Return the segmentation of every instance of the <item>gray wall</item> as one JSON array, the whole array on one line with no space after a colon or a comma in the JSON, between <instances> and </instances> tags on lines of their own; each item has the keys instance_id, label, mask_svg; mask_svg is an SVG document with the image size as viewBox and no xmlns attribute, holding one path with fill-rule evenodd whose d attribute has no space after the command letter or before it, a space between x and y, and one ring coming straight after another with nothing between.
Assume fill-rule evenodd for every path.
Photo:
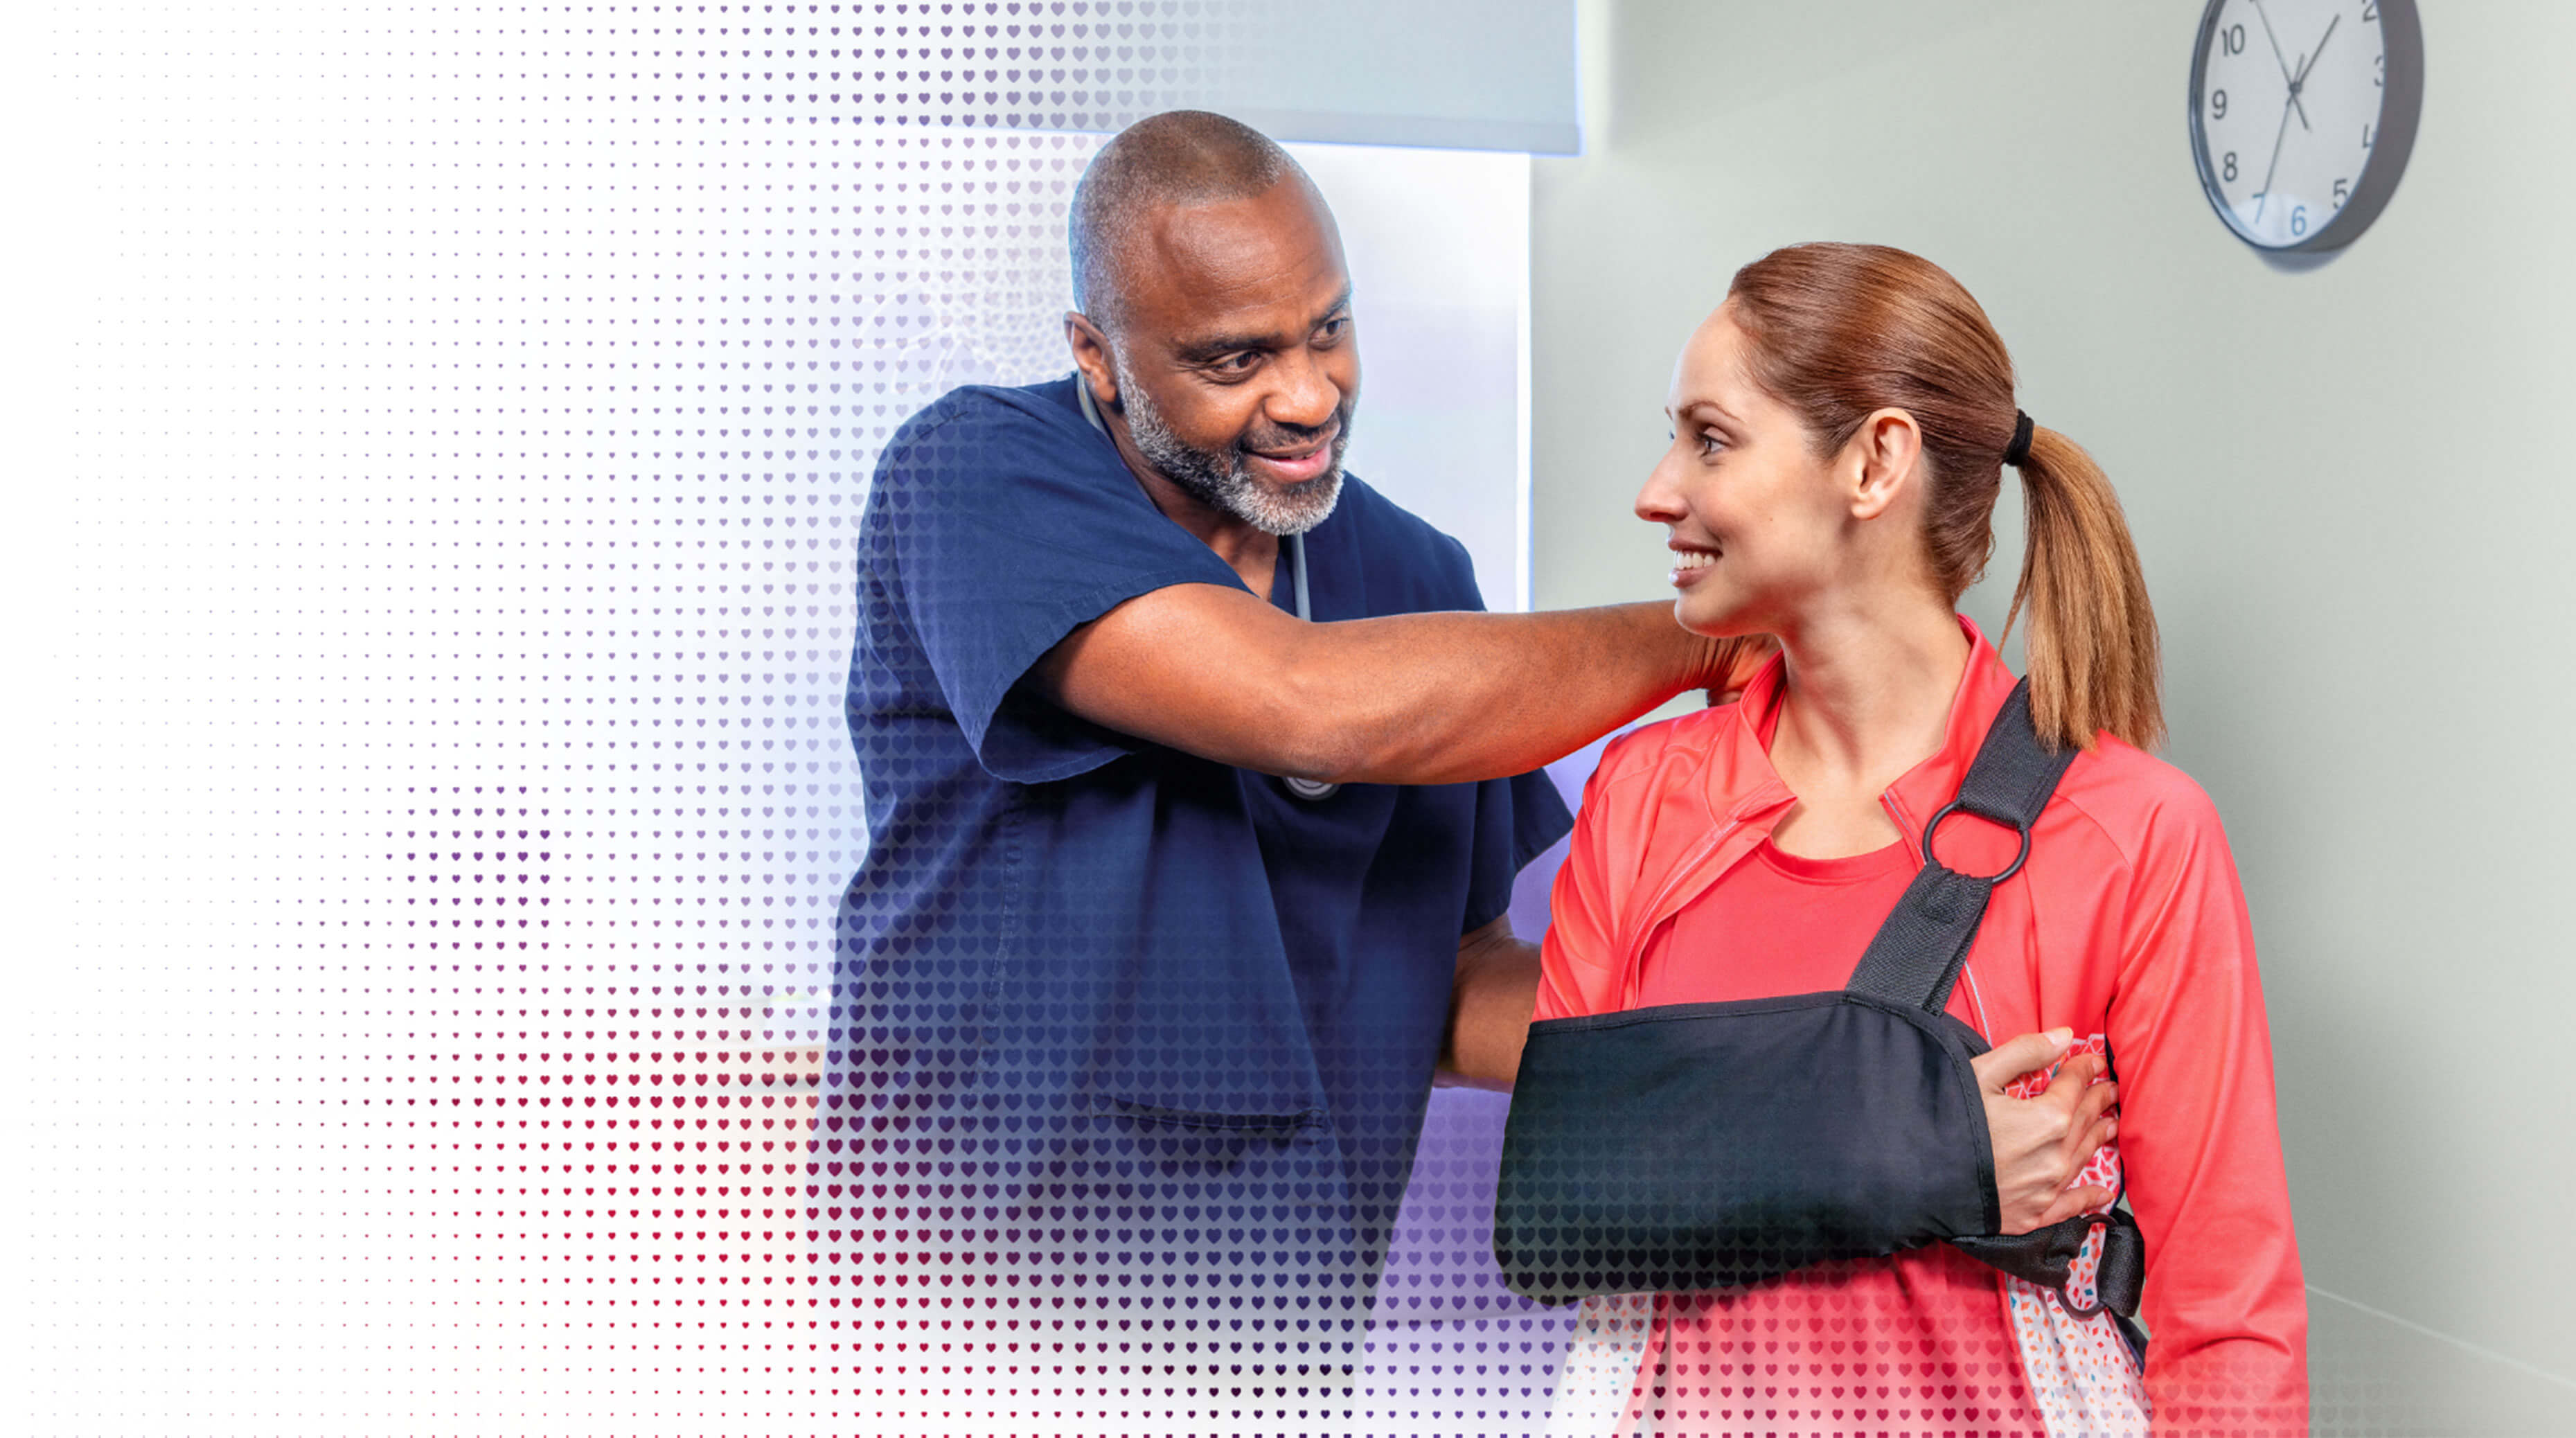
<instances>
[{"instance_id":1,"label":"gray wall","mask_svg":"<svg viewBox=\"0 0 2576 1438\"><path fill-rule=\"evenodd\" d=\"M2210 790L2228 821L2262 941L2289 1167L2312 1297L2319 1431L2576 1432L2576 1248L2553 1236L2575 1173L2559 1023L2576 1001L2559 901L2576 847L2576 760L2561 746L2576 708L2565 623L2576 602L2576 478L2555 450L2576 373L2576 285L2565 258L2576 223L2576 92L2562 72L2576 46L2576 5L2426 1L2424 121L2407 176L2389 209L2353 249L2305 274L2273 270L2225 231L2201 198L2185 136L2186 76L2199 4L1636 3L1583 11L1587 154L1534 164L1535 600L1545 608L1661 595L1660 534L1627 511L1666 434L1658 412L1675 351L1738 265L1779 244L1822 237L1896 243L1942 262L1982 300L2017 357L2028 411L2094 449L2120 488L2140 543L2166 640L2173 758ZM2020 555L2018 508L2008 495L1995 573L1967 605L1994 632Z\"/></svg>"}]
</instances>

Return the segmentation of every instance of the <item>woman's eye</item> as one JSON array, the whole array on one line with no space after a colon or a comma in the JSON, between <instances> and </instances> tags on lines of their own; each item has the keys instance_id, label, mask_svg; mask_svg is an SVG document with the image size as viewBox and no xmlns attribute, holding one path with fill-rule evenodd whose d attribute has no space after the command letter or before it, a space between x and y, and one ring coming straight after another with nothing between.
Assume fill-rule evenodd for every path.
<instances>
[{"instance_id":1,"label":"woman's eye","mask_svg":"<svg viewBox=\"0 0 2576 1438\"><path fill-rule=\"evenodd\" d=\"M1702 431L1695 438L1695 445L1701 456L1713 458L1723 449L1725 443L1722 437L1711 431Z\"/></svg>"}]
</instances>

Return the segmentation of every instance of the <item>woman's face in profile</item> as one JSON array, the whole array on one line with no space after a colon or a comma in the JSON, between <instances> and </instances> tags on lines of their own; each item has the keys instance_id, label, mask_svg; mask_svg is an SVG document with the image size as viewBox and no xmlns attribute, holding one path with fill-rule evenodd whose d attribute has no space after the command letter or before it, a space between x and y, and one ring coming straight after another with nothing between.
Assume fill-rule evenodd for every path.
<instances>
[{"instance_id":1,"label":"woman's face in profile","mask_svg":"<svg viewBox=\"0 0 2576 1438\"><path fill-rule=\"evenodd\" d=\"M1813 600L1836 583L1849 560L1854 516L1847 496L1838 493L1830 460L1817 456L1810 436L1791 410L1750 382L1743 360L1746 339L1724 305L1695 331L1678 360L1667 402L1672 441L1636 499L1635 513L1668 529L1677 619L1687 630L1717 636L1788 632Z\"/></svg>"}]
</instances>

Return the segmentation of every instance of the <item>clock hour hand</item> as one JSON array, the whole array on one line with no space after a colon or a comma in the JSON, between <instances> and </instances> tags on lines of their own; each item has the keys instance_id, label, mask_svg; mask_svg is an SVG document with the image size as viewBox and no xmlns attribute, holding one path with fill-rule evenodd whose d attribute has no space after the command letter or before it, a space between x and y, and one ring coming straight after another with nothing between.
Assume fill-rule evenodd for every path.
<instances>
[{"instance_id":1,"label":"clock hour hand","mask_svg":"<svg viewBox=\"0 0 2576 1438\"><path fill-rule=\"evenodd\" d=\"M2311 129L2300 99L2300 85L2282 51L2260 0L2253 0L2253 7L2266 32L2267 40L2275 51L2276 61L2289 91L2292 105L2296 108L2303 129Z\"/></svg>"},{"instance_id":2,"label":"clock hour hand","mask_svg":"<svg viewBox=\"0 0 2576 1438\"><path fill-rule=\"evenodd\" d=\"M2328 28L2321 36L2317 47L2305 57L2292 81L2292 88L2294 93L2303 86L2306 75L2313 67L2340 20L2340 13L2330 18Z\"/></svg>"}]
</instances>

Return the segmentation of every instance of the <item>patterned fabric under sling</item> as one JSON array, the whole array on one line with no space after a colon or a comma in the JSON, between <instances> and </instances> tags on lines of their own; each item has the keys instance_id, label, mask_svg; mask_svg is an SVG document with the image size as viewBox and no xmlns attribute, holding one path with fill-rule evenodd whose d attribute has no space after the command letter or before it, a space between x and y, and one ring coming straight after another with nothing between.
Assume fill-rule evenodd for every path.
<instances>
[{"instance_id":1,"label":"patterned fabric under sling","mask_svg":"<svg viewBox=\"0 0 2576 1438\"><path fill-rule=\"evenodd\" d=\"M1513 1291L1549 1303L1613 1293L1722 1290L1751 1284L1818 1262L1882 1255L1942 1240L2002 1271L2056 1291L2078 1317L2109 1308L2132 1344L2144 1349L2134 1316L2143 1279L2143 1243L2126 1211L2083 1216L2024 1235L2003 1237L1991 1146L1972 1059L1989 1047L1973 1028L1944 1012L1993 891L2027 862L2032 827L2077 751L2047 749L2031 724L2026 680L1994 721L1956 798L1926 825L1924 864L1840 991L1764 999L1663 1006L1533 1023L1507 1121L1494 1229L1496 1257ZM1934 831L1960 811L2018 830L2022 847L2010 867L1990 877L1958 873L1932 857ZM2093 1304L2077 1305L2068 1289L2071 1266L2095 1227L2105 1229Z\"/></svg>"}]
</instances>

